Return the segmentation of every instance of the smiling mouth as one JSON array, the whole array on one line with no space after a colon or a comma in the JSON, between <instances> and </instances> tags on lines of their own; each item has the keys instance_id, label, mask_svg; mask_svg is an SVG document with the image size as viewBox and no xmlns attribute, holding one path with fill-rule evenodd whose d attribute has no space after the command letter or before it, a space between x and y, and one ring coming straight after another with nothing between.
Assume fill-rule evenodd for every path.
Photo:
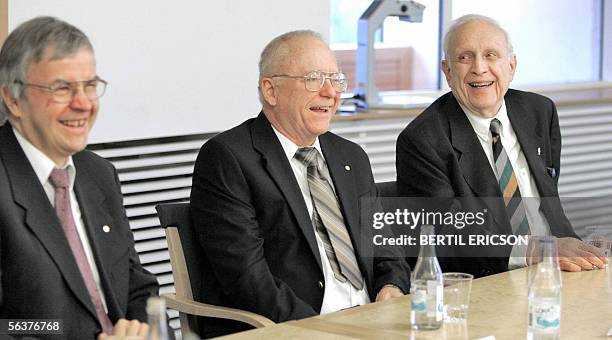
<instances>
[{"instance_id":1,"label":"smiling mouth","mask_svg":"<svg viewBox=\"0 0 612 340\"><path fill-rule=\"evenodd\" d=\"M317 106L313 107L310 107L310 110L313 111L324 113L328 113L331 108L330 106Z\"/></svg>"},{"instance_id":2,"label":"smiling mouth","mask_svg":"<svg viewBox=\"0 0 612 340\"><path fill-rule=\"evenodd\" d=\"M80 120L62 121L60 121L60 123L66 126L71 127L80 127L85 125L87 121L86 119L82 119Z\"/></svg>"},{"instance_id":3,"label":"smiling mouth","mask_svg":"<svg viewBox=\"0 0 612 340\"><path fill-rule=\"evenodd\" d=\"M473 88L483 88L491 86L494 82L495 81L491 81L489 82L474 82L468 83L469 86Z\"/></svg>"}]
</instances>

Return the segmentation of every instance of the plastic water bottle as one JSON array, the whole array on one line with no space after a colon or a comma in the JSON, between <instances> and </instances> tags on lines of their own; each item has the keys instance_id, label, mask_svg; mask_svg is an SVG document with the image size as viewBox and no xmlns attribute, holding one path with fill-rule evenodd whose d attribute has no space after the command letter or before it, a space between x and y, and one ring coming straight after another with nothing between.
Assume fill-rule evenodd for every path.
<instances>
[{"instance_id":1,"label":"plastic water bottle","mask_svg":"<svg viewBox=\"0 0 612 340\"><path fill-rule=\"evenodd\" d=\"M166 309L165 300L159 297L150 297L147 301L146 311L148 316L149 333L147 339L148 340L169 340L167 321L166 323Z\"/></svg>"},{"instance_id":2,"label":"plastic water bottle","mask_svg":"<svg viewBox=\"0 0 612 340\"><path fill-rule=\"evenodd\" d=\"M531 340L556 339L560 339L561 307L561 291L562 283L559 265L556 238L552 237L546 237L539 240L540 262L535 265L534 275L529 288L528 301L528 333L527 338Z\"/></svg>"},{"instance_id":3,"label":"plastic water bottle","mask_svg":"<svg viewBox=\"0 0 612 340\"><path fill-rule=\"evenodd\" d=\"M434 244L421 244L418 259L414 269L411 274L411 286L410 290L411 302L411 321L413 329L424 330L433 330L441 327L443 320L443 278L441 269L436 256ZM431 235L435 235L434 228L432 225L423 225L421 228L421 235L426 235L428 241Z\"/></svg>"}]
</instances>

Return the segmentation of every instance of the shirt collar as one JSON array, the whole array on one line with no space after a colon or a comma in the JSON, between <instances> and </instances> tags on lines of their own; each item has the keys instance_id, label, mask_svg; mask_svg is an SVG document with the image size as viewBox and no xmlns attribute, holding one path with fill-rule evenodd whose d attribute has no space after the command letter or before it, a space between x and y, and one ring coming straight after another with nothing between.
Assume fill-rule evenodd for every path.
<instances>
[{"instance_id":1,"label":"shirt collar","mask_svg":"<svg viewBox=\"0 0 612 340\"><path fill-rule=\"evenodd\" d=\"M285 136L281 133L272 125L271 125L278 139L279 140L288 160L291 161L297 151L300 147L298 146ZM314 142L312 146L318 151L321 156L323 156L320 145L318 137L317 137Z\"/></svg>"},{"instance_id":2,"label":"shirt collar","mask_svg":"<svg viewBox=\"0 0 612 340\"><path fill-rule=\"evenodd\" d=\"M47 182L52 170L56 167L54 162L41 151L28 141L19 131L12 127L12 128L17 140L25 154L31 165L39 181L43 185ZM72 157L70 156L64 168L68 168L69 179L70 183L70 188L73 188L76 172Z\"/></svg>"},{"instance_id":3,"label":"shirt collar","mask_svg":"<svg viewBox=\"0 0 612 340\"><path fill-rule=\"evenodd\" d=\"M501 122L502 128L501 135L503 136L505 130L510 128L510 124L505 103L505 100L504 100L499 110L495 116L486 118L475 114L470 111L463 105L459 104L468 119L474 130L477 135L481 138L487 141L491 139L490 124L493 119L497 119Z\"/></svg>"}]
</instances>

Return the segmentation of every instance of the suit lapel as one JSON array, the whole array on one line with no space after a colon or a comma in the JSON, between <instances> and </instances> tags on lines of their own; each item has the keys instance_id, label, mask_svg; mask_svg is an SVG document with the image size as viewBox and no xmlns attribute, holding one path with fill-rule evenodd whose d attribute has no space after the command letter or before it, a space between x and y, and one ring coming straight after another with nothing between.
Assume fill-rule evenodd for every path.
<instances>
[{"instance_id":1,"label":"suit lapel","mask_svg":"<svg viewBox=\"0 0 612 340\"><path fill-rule=\"evenodd\" d=\"M484 203L488 206L497 226L501 226L501 229L494 228L489 231L503 233L508 232L511 228L502 202L492 198L497 197L501 197L501 192L499 188L499 184L483 149L481 144L468 119L454 97L451 95L444 108L448 118L452 144L454 149L459 153L458 158L460 168L465 180L477 197L485 198Z\"/></svg>"},{"instance_id":2,"label":"suit lapel","mask_svg":"<svg viewBox=\"0 0 612 340\"><path fill-rule=\"evenodd\" d=\"M23 208L25 212L25 224L38 239L58 267L68 286L89 312L97 319L95 311L82 277L60 223L54 210L37 178L35 173L17 141L8 122L0 131L0 152L4 161L14 197L15 203Z\"/></svg>"},{"instance_id":3,"label":"suit lapel","mask_svg":"<svg viewBox=\"0 0 612 340\"><path fill-rule=\"evenodd\" d=\"M534 179L541 195L545 196L554 189L549 187L552 181L547 181L547 176L545 167L538 153L538 149L543 150L543 141L542 132L544 129L540 126L540 122L536 118L537 112L530 112L518 101L507 95L506 103L508 116L527 162L530 169L531 175Z\"/></svg>"},{"instance_id":4,"label":"suit lapel","mask_svg":"<svg viewBox=\"0 0 612 340\"><path fill-rule=\"evenodd\" d=\"M294 215L322 272L321 260L317 245L311 218L308 214L308 210L288 160L268 120L262 112L254 121L251 129L251 133L254 149L261 154L263 165L279 188Z\"/></svg>"},{"instance_id":5,"label":"suit lapel","mask_svg":"<svg viewBox=\"0 0 612 340\"><path fill-rule=\"evenodd\" d=\"M113 288L112 283L109 278L109 271L112 259L111 257L114 253L113 244L109 242L102 242L107 238L103 231L102 226L108 224L112 221L112 217L108 215L102 207L104 206L105 197L102 190L97 186L92 174L88 171L87 164L82 163L76 155L73 158L76 170L76 175L74 188L81 212L85 228L96 264L107 304L109 319L114 320L124 317L122 316Z\"/></svg>"},{"instance_id":6,"label":"suit lapel","mask_svg":"<svg viewBox=\"0 0 612 340\"><path fill-rule=\"evenodd\" d=\"M546 172L545 164L538 154L538 149L544 152L549 152L549 150L544 150L544 137L541 132L547 130L541 126L541 120L538 119L539 112L534 112L530 111L519 101L513 98L507 98L506 102L509 118L529 167L531 176L534 180L541 199L539 208L544 214L548 222L551 226L551 230L554 235L559 236L572 235L573 231L565 218L561 204L559 200L554 181Z\"/></svg>"},{"instance_id":7,"label":"suit lapel","mask_svg":"<svg viewBox=\"0 0 612 340\"><path fill-rule=\"evenodd\" d=\"M355 188L355 182L351 172L346 170L346 166L352 167L353 165L345 152L333 152L342 149L334 144L328 133L319 136L319 140L327 165L339 203L347 229L353 241L353 246L359 251L360 242L359 233L360 227L358 218L360 215L358 206L359 202Z\"/></svg>"},{"instance_id":8,"label":"suit lapel","mask_svg":"<svg viewBox=\"0 0 612 340\"><path fill-rule=\"evenodd\" d=\"M465 180L478 197L497 197L501 196L497 181L494 173L478 139L470 123L465 114L452 95L447 102L444 109L449 119L451 135L451 142L453 146L459 153L458 160Z\"/></svg>"},{"instance_id":9,"label":"suit lapel","mask_svg":"<svg viewBox=\"0 0 612 340\"><path fill-rule=\"evenodd\" d=\"M366 278L366 283L370 292L372 292L371 282L373 273L371 272L373 257L364 255L374 252L370 250L367 251L362 247L369 243L363 242L360 220L361 213L359 205L360 199L356 190L356 185L353 171L347 170L347 167L356 169L361 164L353 164L351 156L344 152L336 152L343 149L335 144L329 133L319 136L319 140L324 157L333 183L332 185L338 198L341 211L343 215L346 228L350 236L357 260L360 265L361 274ZM375 199L374 196L368 199Z\"/></svg>"}]
</instances>

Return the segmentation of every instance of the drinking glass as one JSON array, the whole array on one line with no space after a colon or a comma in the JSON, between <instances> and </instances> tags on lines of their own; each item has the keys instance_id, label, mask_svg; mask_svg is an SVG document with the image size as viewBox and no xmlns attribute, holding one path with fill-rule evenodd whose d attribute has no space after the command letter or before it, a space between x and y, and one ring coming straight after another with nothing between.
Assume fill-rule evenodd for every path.
<instances>
[{"instance_id":1,"label":"drinking glass","mask_svg":"<svg viewBox=\"0 0 612 340\"><path fill-rule=\"evenodd\" d=\"M473 275L465 273L453 272L443 273L444 291L444 316L445 322L455 323L467 321L471 287L472 285Z\"/></svg>"}]
</instances>

